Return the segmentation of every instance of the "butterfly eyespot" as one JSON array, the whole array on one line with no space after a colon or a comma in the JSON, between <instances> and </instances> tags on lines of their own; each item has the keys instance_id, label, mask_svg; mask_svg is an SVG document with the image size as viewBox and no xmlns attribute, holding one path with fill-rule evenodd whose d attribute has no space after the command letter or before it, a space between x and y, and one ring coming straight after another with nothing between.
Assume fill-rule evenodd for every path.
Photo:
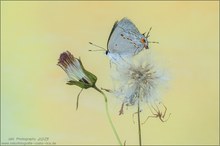
<instances>
[{"instance_id":1,"label":"butterfly eyespot","mask_svg":"<svg viewBox=\"0 0 220 146\"><path fill-rule=\"evenodd\" d=\"M141 43L146 43L146 40L143 38L141 38L140 42L141 40Z\"/></svg>"}]
</instances>

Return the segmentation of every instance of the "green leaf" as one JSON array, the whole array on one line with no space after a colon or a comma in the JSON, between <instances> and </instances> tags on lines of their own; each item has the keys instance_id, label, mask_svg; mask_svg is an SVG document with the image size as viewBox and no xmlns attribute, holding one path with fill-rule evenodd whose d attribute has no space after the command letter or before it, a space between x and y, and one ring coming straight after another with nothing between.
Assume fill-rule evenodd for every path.
<instances>
[{"instance_id":1,"label":"green leaf","mask_svg":"<svg viewBox=\"0 0 220 146\"><path fill-rule=\"evenodd\" d=\"M81 88L86 89L92 86L89 84L82 83L84 82L70 80L70 81L67 82L68 85L75 85L80 87Z\"/></svg>"}]
</instances>

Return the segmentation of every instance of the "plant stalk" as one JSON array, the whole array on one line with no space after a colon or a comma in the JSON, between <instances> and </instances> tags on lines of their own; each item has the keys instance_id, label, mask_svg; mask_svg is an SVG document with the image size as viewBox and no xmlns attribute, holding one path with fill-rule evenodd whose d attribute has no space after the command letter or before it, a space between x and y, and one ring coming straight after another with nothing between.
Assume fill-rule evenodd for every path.
<instances>
[{"instance_id":1,"label":"plant stalk","mask_svg":"<svg viewBox=\"0 0 220 146\"><path fill-rule=\"evenodd\" d=\"M111 119L108 108L108 103L107 98L103 91L102 91L98 88L95 86L94 85L94 89L101 93L104 97L105 101L105 107L107 116L112 129L113 129L113 131L119 144L122 146L121 140L120 139L118 135L114 125Z\"/></svg>"},{"instance_id":2,"label":"plant stalk","mask_svg":"<svg viewBox=\"0 0 220 146\"><path fill-rule=\"evenodd\" d=\"M139 146L143 145L142 144L141 137L141 129L140 116L140 104L138 99L138 112L137 110L138 114L138 127L139 141Z\"/></svg>"}]
</instances>

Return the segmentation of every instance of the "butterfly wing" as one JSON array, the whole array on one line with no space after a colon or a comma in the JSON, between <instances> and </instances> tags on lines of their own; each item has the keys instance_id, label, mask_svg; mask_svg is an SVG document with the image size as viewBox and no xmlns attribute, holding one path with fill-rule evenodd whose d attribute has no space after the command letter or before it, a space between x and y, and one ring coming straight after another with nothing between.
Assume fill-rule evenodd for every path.
<instances>
[{"instance_id":1,"label":"butterfly wing","mask_svg":"<svg viewBox=\"0 0 220 146\"><path fill-rule=\"evenodd\" d=\"M123 18L122 20L118 22L116 21L113 27L109 37L107 45L108 49L108 52L127 56L131 56L136 54L142 50L144 46L140 41L140 40L143 36L138 30L134 24L128 19L127 18Z\"/></svg>"},{"instance_id":2,"label":"butterfly wing","mask_svg":"<svg viewBox=\"0 0 220 146\"><path fill-rule=\"evenodd\" d=\"M117 26L118 25L118 21L117 20L114 24L109 36L107 43L107 48L109 43L109 42L112 35L112 34Z\"/></svg>"},{"instance_id":3,"label":"butterfly wing","mask_svg":"<svg viewBox=\"0 0 220 146\"><path fill-rule=\"evenodd\" d=\"M125 17L126 18L124 18L121 20L120 21L118 24L118 26L122 28L133 32L134 33L140 33L136 26L134 25L132 21Z\"/></svg>"}]
</instances>

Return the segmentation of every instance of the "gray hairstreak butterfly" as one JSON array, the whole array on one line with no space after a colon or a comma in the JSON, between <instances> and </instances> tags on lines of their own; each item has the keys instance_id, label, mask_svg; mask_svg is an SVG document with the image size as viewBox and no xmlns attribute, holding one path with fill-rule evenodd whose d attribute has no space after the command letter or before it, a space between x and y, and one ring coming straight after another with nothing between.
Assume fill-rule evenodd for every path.
<instances>
[{"instance_id":1,"label":"gray hairstreak butterfly","mask_svg":"<svg viewBox=\"0 0 220 146\"><path fill-rule=\"evenodd\" d=\"M129 57L133 56L137 54L145 48L148 49L148 43L159 43L157 42L149 42L148 39L151 28L150 29L145 37L145 34L141 34L135 25L129 19L125 18L124 18L119 21L116 21L112 29L107 42L107 48L106 55L112 60L117 60L118 58ZM103 49L103 47L98 46L90 42L92 45L99 47Z\"/></svg>"}]
</instances>

